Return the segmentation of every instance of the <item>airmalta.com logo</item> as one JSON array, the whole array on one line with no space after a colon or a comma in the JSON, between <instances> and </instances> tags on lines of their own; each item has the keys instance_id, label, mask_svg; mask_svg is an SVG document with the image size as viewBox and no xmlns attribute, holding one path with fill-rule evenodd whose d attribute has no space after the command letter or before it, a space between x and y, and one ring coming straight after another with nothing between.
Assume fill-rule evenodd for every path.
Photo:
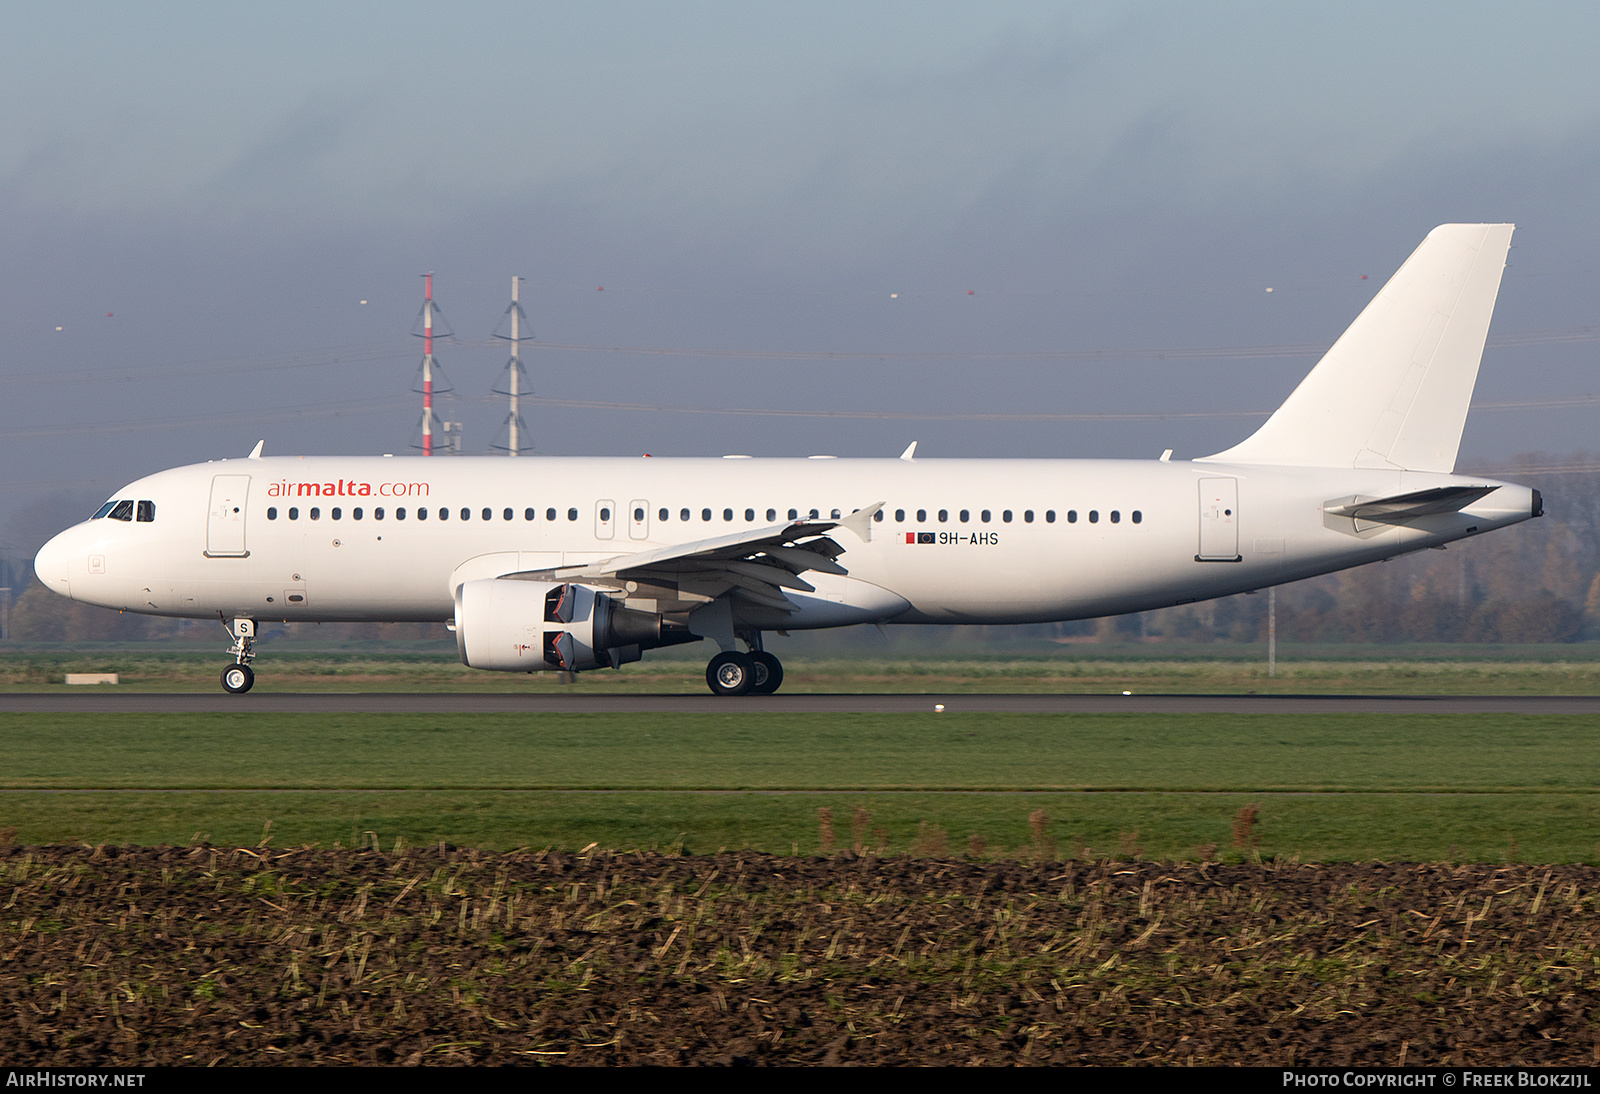
<instances>
[{"instance_id":1,"label":"airmalta.com logo","mask_svg":"<svg viewBox=\"0 0 1600 1094\"><path fill-rule=\"evenodd\" d=\"M382 482L376 484L351 480L340 480L321 483L280 481L269 484L267 491L268 497L429 497L429 484L425 482Z\"/></svg>"}]
</instances>

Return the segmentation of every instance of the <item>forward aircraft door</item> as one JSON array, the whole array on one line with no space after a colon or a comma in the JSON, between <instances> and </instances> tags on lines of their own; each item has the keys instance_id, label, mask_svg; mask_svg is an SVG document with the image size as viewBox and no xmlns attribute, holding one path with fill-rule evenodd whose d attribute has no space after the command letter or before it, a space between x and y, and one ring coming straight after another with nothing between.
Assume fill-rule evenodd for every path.
<instances>
[{"instance_id":1,"label":"forward aircraft door","mask_svg":"<svg viewBox=\"0 0 1600 1094\"><path fill-rule=\"evenodd\" d=\"M246 557L249 553L246 548L245 531L246 505L250 475L216 475L213 479L207 525L206 557Z\"/></svg>"},{"instance_id":2,"label":"forward aircraft door","mask_svg":"<svg viewBox=\"0 0 1600 1094\"><path fill-rule=\"evenodd\" d=\"M1241 561L1238 546L1238 520L1237 479L1230 478L1204 478L1199 481L1199 550L1196 556L1196 561Z\"/></svg>"}]
</instances>

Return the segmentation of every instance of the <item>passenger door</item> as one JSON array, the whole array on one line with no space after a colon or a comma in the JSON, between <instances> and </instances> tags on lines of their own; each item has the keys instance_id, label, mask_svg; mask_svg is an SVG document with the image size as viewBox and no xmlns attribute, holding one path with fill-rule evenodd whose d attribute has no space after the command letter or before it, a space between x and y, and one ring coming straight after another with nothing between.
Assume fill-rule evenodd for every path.
<instances>
[{"instance_id":1,"label":"passenger door","mask_svg":"<svg viewBox=\"0 0 1600 1094\"><path fill-rule=\"evenodd\" d=\"M1238 546L1238 518L1237 479L1229 478L1204 478L1199 481L1199 548L1196 561L1240 561Z\"/></svg>"},{"instance_id":2,"label":"passenger door","mask_svg":"<svg viewBox=\"0 0 1600 1094\"><path fill-rule=\"evenodd\" d=\"M214 475L208 515L206 547L204 553L206 557L247 557L245 533L247 496L251 475Z\"/></svg>"}]
</instances>

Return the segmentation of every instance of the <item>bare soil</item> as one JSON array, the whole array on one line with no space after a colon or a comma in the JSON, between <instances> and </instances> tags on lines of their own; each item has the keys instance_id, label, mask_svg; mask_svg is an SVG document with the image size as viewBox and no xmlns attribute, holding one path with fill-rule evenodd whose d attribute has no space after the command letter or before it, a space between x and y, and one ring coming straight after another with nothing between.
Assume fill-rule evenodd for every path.
<instances>
[{"instance_id":1,"label":"bare soil","mask_svg":"<svg viewBox=\"0 0 1600 1094\"><path fill-rule=\"evenodd\" d=\"M488 853L450 848L380 851L0 846L0 1054L10 1065L345 1064L958 1064L1129 1063L1588 1065L1600 1060L1596 1003L1599 870L1588 867L1247 863L1001 862L860 855L800 859L741 852L698 857L640 853Z\"/></svg>"}]
</instances>

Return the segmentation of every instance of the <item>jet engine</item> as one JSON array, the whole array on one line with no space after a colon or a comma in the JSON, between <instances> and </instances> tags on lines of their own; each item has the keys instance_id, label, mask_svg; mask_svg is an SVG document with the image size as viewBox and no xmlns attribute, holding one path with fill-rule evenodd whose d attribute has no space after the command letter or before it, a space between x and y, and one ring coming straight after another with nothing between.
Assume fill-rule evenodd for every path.
<instances>
[{"instance_id":1,"label":"jet engine","mask_svg":"<svg viewBox=\"0 0 1600 1094\"><path fill-rule=\"evenodd\" d=\"M660 614L630 609L608 594L582 585L506 579L484 579L464 582L455 592L455 629L460 659L471 668L506 671L568 671L612 667L639 660L643 650L698 640L683 625L666 619Z\"/></svg>"}]
</instances>

